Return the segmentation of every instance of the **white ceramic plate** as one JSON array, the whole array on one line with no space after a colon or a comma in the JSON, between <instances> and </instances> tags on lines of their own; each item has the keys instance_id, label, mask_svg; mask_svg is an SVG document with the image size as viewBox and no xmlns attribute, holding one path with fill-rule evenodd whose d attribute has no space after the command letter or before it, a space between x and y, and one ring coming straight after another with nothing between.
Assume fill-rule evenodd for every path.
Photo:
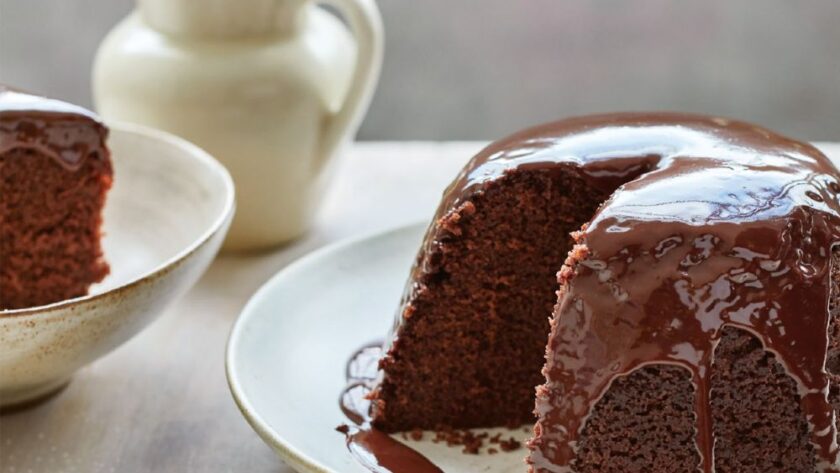
<instances>
[{"instance_id":1,"label":"white ceramic plate","mask_svg":"<svg viewBox=\"0 0 840 473\"><path fill-rule=\"evenodd\" d=\"M348 422L338 407L338 398L345 385L345 364L351 354L362 345L384 337L391 326L406 277L420 242L425 225L414 226L330 246L304 257L275 276L255 294L234 326L228 345L226 364L230 388L241 411L255 430L289 464L301 472L361 473L368 471L355 461L346 448L344 436L335 431L336 426ZM419 451L447 473L524 471L524 448L508 453L470 455L461 453L460 449L430 442L433 435L427 433L421 442L400 440ZM529 435L521 430L495 429L487 432L502 432L505 438L513 436L523 441Z\"/></svg>"}]
</instances>

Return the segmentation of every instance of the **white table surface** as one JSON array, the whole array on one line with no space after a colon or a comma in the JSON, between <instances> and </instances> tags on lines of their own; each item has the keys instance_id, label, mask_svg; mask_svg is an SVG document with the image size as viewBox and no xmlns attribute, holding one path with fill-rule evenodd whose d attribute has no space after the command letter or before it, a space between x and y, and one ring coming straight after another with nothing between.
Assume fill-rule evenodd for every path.
<instances>
[{"instance_id":1,"label":"white table surface","mask_svg":"<svg viewBox=\"0 0 840 473\"><path fill-rule=\"evenodd\" d=\"M220 256L200 282L145 331L106 357L79 372L66 390L46 403L29 410L0 417L0 473L75 472L291 472L255 434L240 415L227 388L224 371L224 347L232 324L250 295L274 273L311 250L347 237L401 226L431 217L442 191L469 157L480 148L480 143L356 143L339 162L334 180L312 231L303 239L274 251L260 254ZM828 145L824 149L840 157L840 145Z\"/></svg>"},{"instance_id":2,"label":"white table surface","mask_svg":"<svg viewBox=\"0 0 840 473\"><path fill-rule=\"evenodd\" d=\"M352 236L400 226L432 217L442 191L464 163L481 147L479 143L360 143L349 149L337 164L333 181L312 231L301 240L274 251L258 254L220 256L197 285L142 333L112 353L80 371L65 390L47 402L29 410L0 417L0 473L185 472L291 472L253 432L235 406L227 386L224 370L224 352L229 331L244 304L263 282L286 265L315 248Z\"/></svg>"}]
</instances>

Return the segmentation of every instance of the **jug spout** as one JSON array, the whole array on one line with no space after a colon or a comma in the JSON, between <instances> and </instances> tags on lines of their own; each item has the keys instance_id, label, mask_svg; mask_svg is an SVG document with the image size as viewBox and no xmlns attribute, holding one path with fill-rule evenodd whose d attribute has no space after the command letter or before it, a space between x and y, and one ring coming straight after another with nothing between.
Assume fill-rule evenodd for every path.
<instances>
[{"instance_id":1,"label":"jug spout","mask_svg":"<svg viewBox=\"0 0 840 473\"><path fill-rule=\"evenodd\" d=\"M299 23L302 6L311 0L138 0L138 9L143 20L151 27L165 34L196 38L215 38L226 39L267 35L274 35L293 32Z\"/></svg>"}]
</instances>

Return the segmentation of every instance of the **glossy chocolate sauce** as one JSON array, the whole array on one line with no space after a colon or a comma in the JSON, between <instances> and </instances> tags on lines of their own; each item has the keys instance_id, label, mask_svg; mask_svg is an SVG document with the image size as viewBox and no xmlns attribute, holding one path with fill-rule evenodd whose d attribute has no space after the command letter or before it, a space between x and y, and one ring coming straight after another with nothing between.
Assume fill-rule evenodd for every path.
<instances>
[{"instance_id":1,"label":"glossy chocolate sauce","mask_svg":"<svg viewBox=\"0 0 840 473\"><path fill-rule=\"evenodd\" d=\"M0 85L0 155L17 148L29 149L48 156L67 169L72 171L80 169L85 159L94 156L98 159L107 159L103 151L108 130L91 111L64 102L24 93Z\"/></svg>"},{"instance_id":2,"label":"glossy chocolate sauce","mask_svg":"<svg viewBox=\"0 0 840 473\"><path fill-rule=\"evenodd\" d=\"M676 113L626 113L574 118L529 129L489 145L469 162L446 192L433 222L453 212L507 173L532 170L577 174L593 187L613 193L578 236L572 267L561 271L561 299L556 310L547 352L547 383L538 389L536 409L539 418L528 461L537 471L573 472L579 437L589 415L614 380L649 364L670 364L689 369L695 387L696 443L703 473L714 472L714 442L710 402L710 374L715 348L725 326L739 327L755 335L787 370L797 385L819 472L840 472L833 410L828 401L830 383L827 371L829 278L831 247L840 240L839 172L818 149L745 122ZM408 282L386 351L400 335L404 310L422 288L423 276L429 272L421 257L433 248L441 231L431 224Z\"/></svg>"},{"instance_id":3,"label":"glossy chocolate sauce","mask_svg":"<svg viewBox=\"0 0 840 473\"><path fill-rule=\"evenodd\" d=\"M714 350L725 325L750 331L775 355L796 382L815 451L818 472L840 471L833 410L828 399L830 384L826 366L828 343L830 250L840 238L840 207L837 203L838 170L815 148L743 122L672 114L623 114L571 120L553 124L519 138L517 144L503 143L493 157L467 174L461 185L468 190L508 169L573 162L596 184L636 173L610 197L577 238L576 265L561 272L562 292L548 345L547 382L537 395L538 435L532 442L530 461L538 471L573 472L577 440L592 409L614 380L648 364L675 364L690 370L695 387L696 443L704 473L714 472L710 379Z\"/></svg>"},{"instance_id":4,"label":"glossy chocolate sauce","mask_svg":"<svg viewBox=\"0 0 840 473\"><path fill-rule=\"evenodd\" d=\"M360 348L348 361L346 372L348 386L342 393L340 399L340 407L349 420L353 422L355 426L341 426L338 430L346 435L348 449L357 461L373 473L442 473L442 471L423 455L371 426L369 422L369 410L370 402L366 397L376 380L378 363L382 353L381 342Z\"/></svg>"}]
</instances>

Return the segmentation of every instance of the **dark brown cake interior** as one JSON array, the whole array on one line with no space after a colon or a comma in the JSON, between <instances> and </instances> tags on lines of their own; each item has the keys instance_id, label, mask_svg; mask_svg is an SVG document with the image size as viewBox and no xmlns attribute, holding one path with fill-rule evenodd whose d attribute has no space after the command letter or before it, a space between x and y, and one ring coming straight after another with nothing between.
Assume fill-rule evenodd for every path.
<instances>
[{"instance_id":1,"label":"dark brown cake interior","mask_svg":"<svg viewBox=\"0 0 840 473\"><path fill-rule=\"evenodd\" d=\"M813 447L809 442L808 425L801 411L795 383L771 353L765 351L759 340L747 332L734 328L726 328L714 356L712 406L715 442L715 471L728 473L745 472L814 472L815 468ZM617 379L596 406L582 433L576 468L581 473L613 473L633 471L656 473L689 472L696 471L700 462L695 443L695 421L692 410L694 391L689 371L677 366L658 365L643 368L628 376Z\"/></svg>"},{"instance_id":2,"label":"dark brown cake interior","mask_svg":"<svg viewBox=\"0 0 840 473\"><path fill-rule=\"evenodd\" d=\"M419 428L519 425L533 422L533 389L544 380L541 372L549 326L548 319L556 300L556 273L565 259L572 241L566 236L587 221L609 193L588 187L574 170L565 170L518 172L499 180L439 222L447 235L441 236L432 253L425 256L425 265L431 269L406 318L416 315L397 342L399 356L383 359L383 365L390 375L381 386L374 421L378 428L389 431Z\"/></svg>"},{"instance_id":3,"label":"dark brown cake interior","mask_svg":"<svg viewBox=\"0 0 840 473\"><path fill-rule=\"evenodd\" d=\"M2 260L0 267L0 309L15 309L43 305L79 296L85 295L90 284L100 281L110 270L104 260L100 243L101 212L107 191L111 184L111 166L105 156L89 155L78 169L68 169L52 157L33 149L15 148L0 155L0 253ZM96 149L90 153L107 153L105 149Z\"/></svg>"}]
</instances>

